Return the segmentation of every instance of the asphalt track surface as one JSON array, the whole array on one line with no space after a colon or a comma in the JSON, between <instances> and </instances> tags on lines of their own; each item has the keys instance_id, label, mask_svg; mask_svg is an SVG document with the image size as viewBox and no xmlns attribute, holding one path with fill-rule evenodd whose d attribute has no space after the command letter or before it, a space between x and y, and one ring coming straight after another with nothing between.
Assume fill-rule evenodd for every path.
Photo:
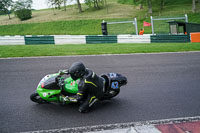
<instances>
[{"instance_id":1,"label":"asphalt track surface","mask_svg":"<svg viewBox=\"0 0 200 133\"><path fill-rule=\"evenodd\" d=\"M0 59L0 132L16 132L66 128L88 126L119 123L132 122L173 118L185 117L200 116L200 52L193 52L191 53L175 53L153 54L112 55L110 56L88 56L66 57L31 58L5 59ZM70 105L62 106L55 104L47 104L40 105L32 102L29 99L30 94L34 91L41 78L47 74L52 73L70 66L75 61L83 61L87 67L92 69L98 74L112 72L117 72L126 76L128 80L128 84L121 88L120 94L112 100L102 102L97 105L96 109L91 112L83 114L78 112L78 105Z\"/></svg>"}]
</instances>

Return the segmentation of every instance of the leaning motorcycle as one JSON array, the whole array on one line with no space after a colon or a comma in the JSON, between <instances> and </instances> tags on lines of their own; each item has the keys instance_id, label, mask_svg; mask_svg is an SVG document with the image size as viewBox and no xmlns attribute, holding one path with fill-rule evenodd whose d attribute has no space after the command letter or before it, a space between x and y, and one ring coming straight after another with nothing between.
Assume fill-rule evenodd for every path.
<instances>
[{"instance_id":1,"label":"leaning motorcycle","mask_svg":"<svg viewBox=\"0 0 200 133\"><path fill-rule=\"evenodd\" d=\"M30 99L34 102L41 104L48 103L60 103L59 97L62 95L66 96L70 96L75 95L78 91L78 85L79 79L75 81L68 75L68 70L52 74L49 74L42 78L37 87L35 92L34 93L30 95ZM104 84L103 91L104 93L102 99L99 100L105 100L110 99L118 95L120 91L120 87L127 84L127 79L126 77L121 75L122 74L114 73L106 73L108 74L103 74L99 77L103 78ZM70 101L66 102L69 103L70 103Z\"/></svg>"}]
</instances>

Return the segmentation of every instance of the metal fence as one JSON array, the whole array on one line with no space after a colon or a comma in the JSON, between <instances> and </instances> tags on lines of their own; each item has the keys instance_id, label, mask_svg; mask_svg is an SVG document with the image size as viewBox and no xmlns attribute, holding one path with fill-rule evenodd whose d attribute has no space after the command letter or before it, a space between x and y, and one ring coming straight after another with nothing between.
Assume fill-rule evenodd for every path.
<instances>
[{"instance_id":1,"label":"metal fence","mask_svg":"<svg viewBox=\"0 0 200 133\"><path fill-rule=\"evenodd\" d=\"M172 20L176 21L174 20L178 21L176 20L182 21L180 20L187 22L188 22L188 17L186 13L184 17L166 17L154 18L153 16L149 17L151 18L152 34L153 34L157 33L154 31L159 28L163 28L159 31L158 29L157 32L158 33L162 32L161 33L164 31L164 32L168 32L169 30L169 24L166 22ZM157 21L157 23L155 26L155 21Z\"/></svg>"},{"instance_id":2,"label":"metal fence","mask_svg":"<svg viewBox=\"0 0 200 133\"><path fill-rule=\"evenodd\" d=\"M108 34L132 34L136 33L134 34L138 35L137 19L137 18L132 19L134 20L128 21L121 21L115 22L117 21L113 22L107 22L108 30Z\"/></svg>"}]
</instances>

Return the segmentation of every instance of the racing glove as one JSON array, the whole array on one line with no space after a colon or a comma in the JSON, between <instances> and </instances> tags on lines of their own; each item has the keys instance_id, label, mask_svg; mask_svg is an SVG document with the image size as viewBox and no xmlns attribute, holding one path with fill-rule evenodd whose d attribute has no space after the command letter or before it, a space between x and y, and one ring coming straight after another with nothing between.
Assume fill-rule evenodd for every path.
<instances>
[{"instance_id":1,"label":"racing glove","mask_svg":"<svg viewBox=\"0 0 200 133\"><path fill-rule=\"evenodd\" d=\"M69 74L69 70L59 70L58 74L59 72L59 75L64 75L64 74L68 75Z\"/></svg>"}]
</instances>

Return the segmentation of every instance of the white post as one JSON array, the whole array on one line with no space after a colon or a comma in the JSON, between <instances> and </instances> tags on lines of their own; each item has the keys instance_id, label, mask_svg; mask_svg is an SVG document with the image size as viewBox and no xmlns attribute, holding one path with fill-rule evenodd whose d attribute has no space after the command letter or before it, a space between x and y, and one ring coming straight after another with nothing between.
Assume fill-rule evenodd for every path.
<instances>
[{"instance_id":1,"label":"white post","mask_svg":"<svg viewBox=\"0 0 200 133\"><path fill-rule=\"evenodd\" d=\"M153 17L151 15L150 19L151 17L151 21L152 31L153 36L154 34L154 26L153 21Z\"/></svg>"},{"instance_id":2,"label":"white post","mask_svg":"<svg viewBox=\"0 0 200 133\"><path fill-rule=\"evenodd\" d=\"M188 17L186 13L185 16L185 22L188 22Z\"/></svg>"},{"instance_id":3,"label":"white post","mask_svg":"<svg viewBox=\"0 0 200 133\"><path fill-rule=\"evenodd\" d=\"M137 18L135 18L134 21L135 21L135 25L136 35L138 35L138 31L137 22Z\"/></svg>"}]
</instances>

